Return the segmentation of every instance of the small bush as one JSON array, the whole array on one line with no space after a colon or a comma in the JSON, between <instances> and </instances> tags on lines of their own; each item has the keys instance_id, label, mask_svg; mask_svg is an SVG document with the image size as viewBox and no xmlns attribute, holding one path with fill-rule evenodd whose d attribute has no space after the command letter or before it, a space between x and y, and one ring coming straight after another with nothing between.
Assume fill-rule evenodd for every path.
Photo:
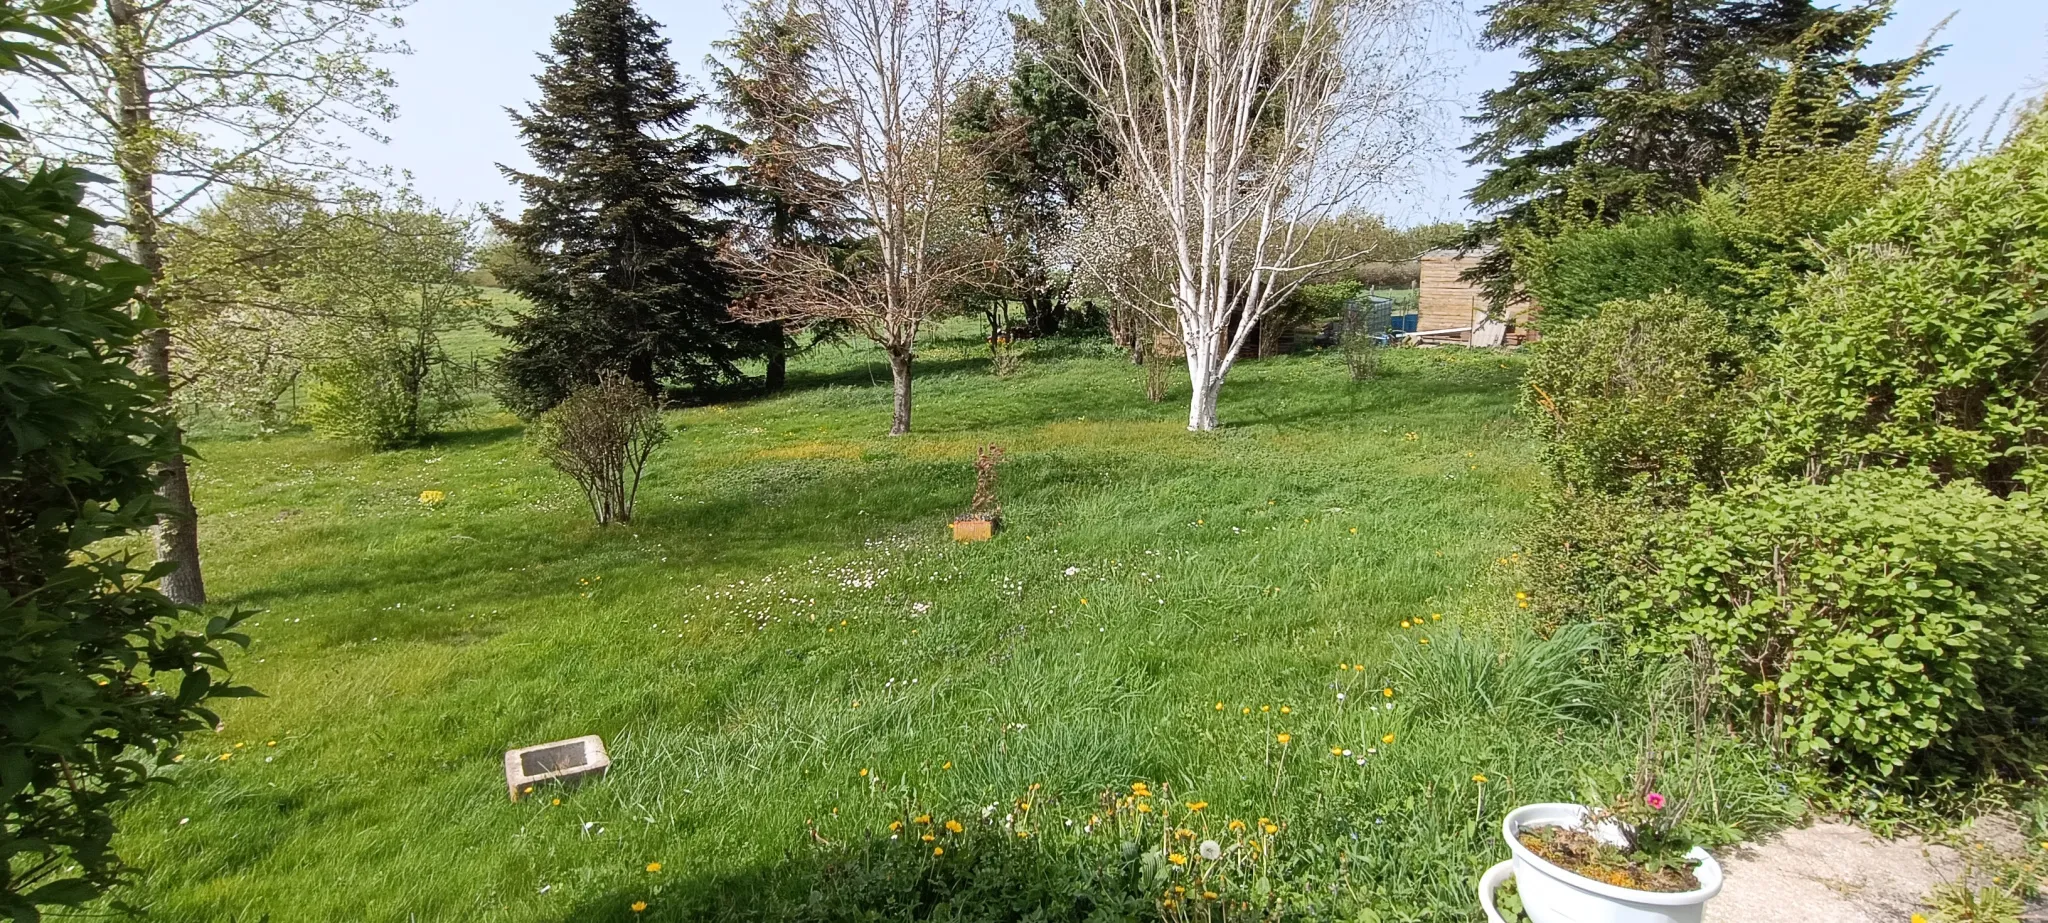
<instances>
[{"instance_id":1,"label":"small bush","mask_svg":"<svg viewBox=\"0 0 2048 923\"><path fill-rule=\"evenodd\" d=\"M570 476L582 488L598 525L630 522L645 465L653 450L669 436L660 418L660 406L643 388L620 373L604 372L595 384L581 387L536 420L531 435L543 456L558 470Z\"/></svg>"},{"instance_id":2,"label":"small bush","mask_svg":"<svg viewBox=\"0 0 2048 923\"><path fill-rule=\"evenodd\" d=\"M1662 294L1642 301L1616 301L1593 317L1560 330L1544 342L1529 373L1523 408L1545 440L1542 457L1553 478L1569 491L1643 495L1654 503L1678 502L1697 486L1717 487L1745 464L1733 435L1743 408L1738 380L1743 376L1747 346L1730 332L1724 319L1699 299Z\"/></svg>"},{"instance_id":3,"label":"small bush","mask_svg":"<svg viewBox=\"0 0 2048 923\"><path fill-rule=\"evenodd\" d=\"M1521 581L1530 593L1532 605L1546 628L1612 613L1616 604L1615 587L1628 578L1641 576L1644 568L1643 543L1659 511L1646 506L1639 497L1595 493L1546 491L1535 500L1535 509L1517 538L1526 555L1519 561Z\"/></svg>"},{"instance_id":4,"label":"small bush","mask_svg":"<svg viewBox=\"0 0 2048 923\"><path fill-rule=\"evenodd\" d=\"M2038 615L2048 596L2048 520L2025 499L2001 500L1973 483L1937 486L1928 474L1867 470L1828 484L1776 484L1747 487L1709 498L1655 525L1647 577L1624 586L1626 626L1639 649L1676 653L1701 638L1715 659L1722 687L1795 750L1859 777L1940 778L1965 762L1994 766L2013 763L2027 743L2015 735L2023 715L2040 715L2048 676L2036 656L2048 634Z\"/></svg>"},{"instance_id":5,"label":"small bush","mask_svg":"<svg viewBox=\"0 0 2048 923\"><path fill-rule=\"evenodd\" d=\"M308 421L320 436L383 450L417 444L464 408L464 401L446 371L444 358L437 348L414 348L410 343L370 342L357 354L313 367L318 376L309 392Z\"/></svg>"}]
</instances>

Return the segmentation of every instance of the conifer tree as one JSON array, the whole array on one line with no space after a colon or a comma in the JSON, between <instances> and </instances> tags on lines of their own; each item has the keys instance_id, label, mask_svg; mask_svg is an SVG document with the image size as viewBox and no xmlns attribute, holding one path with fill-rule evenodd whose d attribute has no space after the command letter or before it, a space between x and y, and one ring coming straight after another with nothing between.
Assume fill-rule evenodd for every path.
<instances>
[{"instance_id":1,"label":"conifer tree","mask_svg":"<svg viewBox=\"0 0 2048 923\"><path fill-rule=\"evenodd\" d=\"M1505 87L1485 92L1473 121L1478 133L1464 149L1487 173L1468 195L1473 204L1496 215L1487 231L1531 224L1545 207L1585 208L1604 220L1634 210L1660 209L1696 199L1730 164L1745 142L1760 136L1785 74L1793 68L1816 76L1806 105L1836 109L1829 119L1845 144L1873 117L1902 120L1911 113L1873 111L1874 103L1899 101L1881 91L1893 78L1917 72L1939 50L1875 64L1858 60L1870 31L1890 17L1889 3L1868 3L1844 9L1818 7L1812 0L1500 0L1487 8L1483 42L1492 49L1519 49L1526 65Z\"/></svg>"},{"instance_id":2,"label":"conifer tree","mask_svg":"<svg viewBox=\"0 0 2048 923\"><path fill-rule=\"evenodd\" d=\"M656 24L628 0L580 0L560 18L539 84L542 97L524 113L512 113L537 171L499 168L520 187L527 206L518 221L499 219L496 225L524 259L515 261L504 283L533 305L498 330L511 343L499 361L500 397L516 413L535 416L606 370L617 370L651 392L722 385L739 377L736 361L760 350L760 336L727 314L735 282L715 257L723 226L715 212L736 193L718 174L714 159L732 149L730 136L689 122L702 100L681 79Z\"/></svg>"},{"instance_id":3,"label":"conifer tree","mask_svg":"<svg viewBox=\"0 0 2048 923\"><path fill-rule=\"evenodd\" d=\"M817 17L791 0L751 0L737 12L734 34L712 44L723 57L706 58L719 110L726 115L739 139L737 173L742 193L731 237L735 246L756 254L776 248L837 244L847 233L843 181L831 172L836 149L821 138L821 124L832 106L821 72ZM771 390L783 385L788 341L781 323L769 322L767 385Z\"/></svg>"}]
</instances>

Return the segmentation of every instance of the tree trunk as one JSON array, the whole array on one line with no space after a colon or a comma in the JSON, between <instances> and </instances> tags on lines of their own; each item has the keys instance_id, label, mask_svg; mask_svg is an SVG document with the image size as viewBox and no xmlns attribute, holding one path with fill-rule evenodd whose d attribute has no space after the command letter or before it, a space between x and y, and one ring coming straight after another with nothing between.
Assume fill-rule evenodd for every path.
<instances>
[{"instance_id":1,"label":"tree trunk","mask_svg":"<svg viewBox=\"0 0 2048 923\"><path fill-rule=\"evenodd\" d=\"M151 281L138 292L138 298L160 324L145 336L139 358L145 371L162 385L167 402L173 384L171 339L168 319L157 286L163 278L163 261L157 236L158 226L154 197L154 181L157 165L150 88L139 42L117 40L111 62L120 106L116 155L123 185L129 235L135 261L146 269ZM168 435L178 454L157 466L157 491L162 507L153 536L157 561L174 565L172 571L160 580L159 590L174 602L196 606L206 601L199 547L196 509L191 498L189 470L183 451L183 436L168 406L160 408L168 424ZM117 36L133 36L138 27L137 12L130 0L107 0L106 10Z\"/></svg>"},{"instance_id":2,"label":"tree trunk","mask_svg":"<svg viewBox=\"0 0 2048 923\"><path fill-rule=\"evenodd\" d=\"M768 391L780 391L785 387L787 376L788 346L786 337L778 330L770 347L767 359L765 378L765 385Z\"/></svg>"},{"instance_id":3,"label":"tree trunk","mask_svg":"<svg viewBox=\"0 0 2048 923\"><path fill-rule=\"evenodd\" d=\"M912 353L910 347L887 347L892 378L894 397L892 424L890 431L891 436L907 434L910 430L912 406L911 375Z\"/></svg>"},{"instance_id":4,"label":"tree trunk","mask_svg":"<svg viewBox=\"0 0 2048 923\"><path fill-rule=\"evenodd\" d=\"M1187 428L1192 432L1207 432L1215 427L1215 397L1217 393L1213 380L1216 358L1213 337L1191 337L1186 345L1191 390L1190 409Z\"/></svg>"}]
</instances>

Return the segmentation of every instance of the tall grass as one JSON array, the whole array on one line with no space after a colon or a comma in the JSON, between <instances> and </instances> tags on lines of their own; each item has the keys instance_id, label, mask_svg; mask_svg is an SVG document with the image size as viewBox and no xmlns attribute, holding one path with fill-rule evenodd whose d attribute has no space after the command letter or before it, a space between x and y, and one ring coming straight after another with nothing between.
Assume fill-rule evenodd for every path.
<instances>
[{"instance_id":1,"label":"tall grass","mask_svg":"<svg viewBox=\"0 0 2048 923\"><path fill-rule=\"evenodd\" d=\"M1088 919L1156 918L1184 871L1158 878L1157 827L1142 831L1101 822L1138 780L1158 793L1155 815L1243 850L1228 821L1271 821L1258 875L1231 873L1215 905L1283 907L1290 916L1391 920L1475 920L1470 878L1501 854L1491 825L1513 803L1571 796L1585 772L1632 761L1637 734L1599 712L1583 634L1526 644L1511 573L1499 567L1536 475L1509 415L1517 363L1485 352L1395 351L1374 383L1350 385L1338 357L1312 354L1244 363L1224 391L1222 432L1188 435L1178 407L1145 402L1141 369L1087 341L1035 342L1021 372L997 380L979 341L963 334L921 349L914 434L888 439L887 369L872 351L828 347L802 357L784 396L669 413L676 437L655 455L633 524L592 527L573 488L532 455L509 417L484 417L428 447L371 455L298 437L203 442L196 477L211 581L222 604L263 607L236 675L269 695L231 704L219 734L193 742L173 779L123 815L120 845L140 871L121 897L163 920ZM604 736L616 765L603 781L509 804L498 774L503 749L588 733ZM1004 444L1004 533L990 543L953 545L943 524L970 503L974 446ZM888 826L926 812L964 829L913 842ZM1730 769L1724 785L1768 790L1770 767Z\"/></svg>"}]
</instances>

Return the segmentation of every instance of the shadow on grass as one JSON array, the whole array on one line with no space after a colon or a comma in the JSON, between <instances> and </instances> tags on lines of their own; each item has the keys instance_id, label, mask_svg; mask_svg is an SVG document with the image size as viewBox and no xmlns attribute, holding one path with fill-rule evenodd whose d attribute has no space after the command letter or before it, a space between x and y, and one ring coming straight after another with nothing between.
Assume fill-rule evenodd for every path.
<instances>
[{"instance_id":1,"label":"shadow on grass","mask_svg":"<svg viewBox=\"0 0 2048 923\"><path fill-rule=\"evenodd\" d=\"M887 362L879 358L827 373L792 371L783 390L757 395L756 400L829 387L873 387L888 388L891 384L891 375ZM913 387L918 376L952 374L971 371L987 372L991 360L983 356L914 361L912 370Z\"/></svg>"},{"instance_id":2,"label":"shadow on grass","mask_svg":"<svg viewBox=\"0 0 2048 923\"><path fill-rule=\"evenodd\" d=\"M934 846L906 833L899 841L885 837L787 852L780 860L733 873L671 882L659 888L621 888L587 901L558 918L567 923L594 921L851 921L884 920L1032 921L1137 920L1158 916L1152 900L1139 888L1138 860L1114 856L1092 857L1040 847L1040 840L1019 839L990 827L955 836L939 831L943 855L932 856Z\"/></svg>"}]
</instances>

